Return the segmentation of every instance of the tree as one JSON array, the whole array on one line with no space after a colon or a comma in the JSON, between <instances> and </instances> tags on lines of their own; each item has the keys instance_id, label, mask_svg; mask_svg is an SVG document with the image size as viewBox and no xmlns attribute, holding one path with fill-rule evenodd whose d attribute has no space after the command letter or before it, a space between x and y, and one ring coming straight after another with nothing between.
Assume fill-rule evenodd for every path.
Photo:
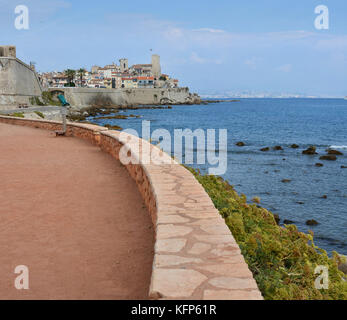
<instances>
[{"instance_id":1,"label":"tree","mask_svg":"<svg viewBox=\"0 0 347 320\"><path fill-rule=\"evenodd\" d=\"M68 69L64 71L65 75L68 79L68 85L66 85L71 87L76 85L74 83L73 81L76 74L76 71L71 69Z\"/></svg>"},{"instance_id":2,"label":"tree","mask_svg":"<svg viewBox=\"0 0 347 320\"><path fill-rule=\"evenodd\" d=\"M81 69L77 70L77 74L80 78L80 85L82 88L83 84L82 86L83 82L83 78L85 74L86 70L83 68L79 68Z\"/></svg>"}]
</instances>

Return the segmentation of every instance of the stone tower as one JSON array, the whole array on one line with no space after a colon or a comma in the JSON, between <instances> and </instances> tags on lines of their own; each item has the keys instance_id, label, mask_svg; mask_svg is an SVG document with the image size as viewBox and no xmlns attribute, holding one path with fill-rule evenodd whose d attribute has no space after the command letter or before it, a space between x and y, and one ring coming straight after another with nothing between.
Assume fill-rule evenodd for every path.
<instances>
[{"instance_id":1,"label":"stone tower","mask_svg":"<svg viewBox=\"0 0 347 320\"><path fill-rule=\"evenodd\" d=\"M119 60L120 64L120 71L122 72L126 72L124 71L128 70L128 59L124 58Z\"/></svg>"},{"instance_id":2,"label":"stone tower","mask_svg":"<svg viewBox=\"0 0 347 320\"><path fill-rule=\"evenodd\" d=\"M152 55L152 73L154 77L154 78L159 79L161 75L160 57L159 55Z\"/></svg>"},{"instance_id":3,"label":"stone tower","mask_svg":"<svg viewBox=\"0 0 347 320\"><path fill-rule=\"evenodd\" d=\"M14 46L0 46L0 57L11 57L16 58L16 47Z\"/></svg>"}]
</instances>

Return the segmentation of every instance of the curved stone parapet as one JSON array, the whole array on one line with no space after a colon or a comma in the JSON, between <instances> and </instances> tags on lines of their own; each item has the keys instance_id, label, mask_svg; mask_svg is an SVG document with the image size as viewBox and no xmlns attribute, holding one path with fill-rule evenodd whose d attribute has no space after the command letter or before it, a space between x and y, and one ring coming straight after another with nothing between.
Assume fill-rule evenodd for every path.
<instances>
[{"instance_id":1,"label":"curved stone parapet","mask_svg":"<svg viewBox=\"0 0 347 320\"><path fill-rule=\"evenodd\" d=\"M151 215L156 236L153 266L149 296L153 299L226 300L257 299L261 300L262 296L235 240L220 214L203 188L191 173L158 148L139 138L102 127L86 124L68 123L67 130L68 135L80 137L97 144L117 160L122 160L131 177L135 180L144 201ZM0 122L24 125L51 130L61 130L61 124L57 122L41 120L31 120L0 116ZM120 159L121 154L130 161L124 163L124 158Z\"/></svg>"}]
</instances>

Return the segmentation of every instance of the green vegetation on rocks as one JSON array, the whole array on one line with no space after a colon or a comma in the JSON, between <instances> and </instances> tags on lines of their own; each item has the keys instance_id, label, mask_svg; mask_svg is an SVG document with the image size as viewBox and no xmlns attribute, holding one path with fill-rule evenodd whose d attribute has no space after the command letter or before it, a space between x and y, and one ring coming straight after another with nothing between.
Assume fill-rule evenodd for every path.
<instances>
[{"instance_id":1,"label":"green vegetation on rocks","mask_svg":"<svg viewBox=\"0 0 347 320\"><path fill-rule=\"evenodd\" d=\"M128 116L124 115L116 115L112 116L104 116L95 118L96 120L103 119L128 119Z\"/></svg>"},{"instance_id":2,"label":"green vegetation on rocks","mask_svg":"<svg viewBox=\"0 0 347 320\"><path fill-rule=\"evenodd\" d=\"M53 99L52 93L48 91L43 91L42 94L41 98L39 97L32 97L29 99L31 105L44 106L61 106L61 104L60 102Z\"/></svg>"},{"instance_id":3,"label":"green vegetation on rocks","mask_svg":"<svg viewBox=\"0 0 347 320\"><path fill-rule=\"evenodd\" d=\"M120 126L114 125L106 124L103 126L109 129L110 130L114 130L121 131L123 130Z\"/></svg>"},{"instance_id":4,"label":"green vegetation on rocks","mask_svg":"<svg viewBox=\"0 0 347 320\"><path fill-rule=\"evenodd\" d=\"M245 195L239 196L232 186L220 177L206 175L202 175L192 168L188 168L202 185L213 201L215 206L223 217L240 247L244 256L265 299L284 300L307 300L320 299L347 300L347 282L343 280L344 274L338 270L338 265L342 262L340 257L335 251L331 259L325 251L314 245L313 238L313 233L308 234L300 233L295 225L278 226L272 213L256 204L248 204ZM328 266L329 274L329 289L316 290L314 283L319 274L315 274L316 266Z\"/></svg>"},{"instance_id":5,"label":"green vegetation on rocks","mask_svg":"<svg viewBox=\"0 0 347 320\"><path fill-rule=\"evenodd\" d=\"M45 118L44 114L43 113L39 111L35 111L36 114L43 119Z\"/></svg>"},{"instance_id":6,"label":"green vegetation on rocks","mask_svg":"<svg viewBox=\"0 0 347 320\"><path fill-rule=\"evenodd\" d=\"M24 118L24 113L20 112L15 112L17 113L9 114L9 116L21 118Z\"/></svg>"},{"instance_id":7,"label":"green vegetation on rocks","mask_svg":"<svg viewBox=\"0 0 347 320\"><path fill-rule=\"evenodd\" d=\"M31 97L29 100L31 105L43 106L46 104L42 102L39 97Z\"/></svg>"},{"instance_id":8,"label":"green vegetation on rocks","mask_svg":"<svg viewBox=\"0 0 347 320\"><path fill-rule=\"evenodd\" d=\"M53 97L52 93L49 91L44 91L42 94L42 98L45 104L46 105L57 106L61 106L61 104L58 100L54 100Z\"/></svg>"}]
</instances>

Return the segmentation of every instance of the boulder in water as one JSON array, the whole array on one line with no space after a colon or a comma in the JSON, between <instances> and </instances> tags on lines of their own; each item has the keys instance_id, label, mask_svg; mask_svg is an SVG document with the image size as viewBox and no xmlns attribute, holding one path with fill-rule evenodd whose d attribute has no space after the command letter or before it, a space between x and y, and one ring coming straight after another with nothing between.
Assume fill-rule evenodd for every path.
<instances>
[{"instance_id":1,"label":"boulder in water","mask_svg":"<svg viewBox=\"0 0 347 320\"><path fill-rule=\"evenodd\" d=\"M277 224L278 226L280 223L280 218L278 214L274 214L274 217L275 221Z\"/></svg>"},{"instance_id":2,"label":"boulder in water","mask_svg":"<svg viewBox=\"0 0 347 320\"><path fill-rule=\"evenodd\" d=\"M343 153L342 152L332 149L327 149L326 152L330 155L341 155L342 157Z\"/></svg>"},{"instance_id":3,"label":"boulder in water","mask_svg":"<svg viewBox=\"0 0 347 320\"><path fill-rule=\"evenodd\" d=\"M265 148L260 149L260 151L265 152L271 151L270 150L270 148L269 147L265 147Z\"/></svg>"},{"instance_id":4,"label":"boulder in water","mask_svg":"<svg viewBox=\"0 0 347 320\"><path fill-rule=\"evenodd\" d=\"M315 166L318 167L322 167L325 166L321 163L316 163Z\"/></svg>"},{"instance_id":5,"label":"boulder in water","mask_svg":"<svg viewBox=\"0 0 347 320\"><path fill-rule=\"evenodd\" d=\"M294 149L298 149L299 147L300 146L296 144L292 144L290 147Z\"/></svg>"},{"instance_id":6,"label":"boulder in water","mask_svg":"<svg viewBox=\"0 0 347 320\"><path fill-rule=\"evenodd\" d=\"M322 156L318 159L322 160L331 161L336 161L337 159L338 158L334 155L324 155L325 156Z\"/></svg>"},{"instance_id":7,"label":"boulder in water","mask_svg":"<svg viewBox=\"0 0 347 320\"><path fill-rule=\"evenodd\" d=\"M289 179L284 179L283 178L282 183L289 183L292 181Z\"/></svg>"},{"instance_id":8,"label":"boulder in water","mask_svg":"<svg viewBox=\"0 0 347 320\"><path fill-rule=\"evenodd\" d=\"M236 146L241 147L245 146L245 143L243 142L238 142L237 141Z\"/></svg>"},{"instance_id":9,"label":"boulder in water","mask_svg":"<svg viewBox=\"0 0 347 320\"><path fill-rule=\"evenodd\" d=\"M317 154L316 149L316 147L314 146L310 146L310 147L302 152L302 154L309 155L315 155Z\"/></svg>"},{"instance_id":10,"label":"boulder in water","mask_svg":"<svg viewBox=\"0 0 347 320\"><path fill-rule=\"evenodd\" d=\"M316 220L312 219L311 220L307 220L306 223L306 225L311 226L317 226L319 224Z\"/></svg>"},{"instance_id":11,"label":"boulder in water","mask_svg":"<svg viewBox=\"0 0 347 320\"><path fill-rule=\"evenodd\" d=\"M280 151L284 149L280 146L276 146L272 148L276 151Z\"/></svg>"},{"instance_id":12,"label":"boulder in water","mask_svg":"<svg viewBox=\"0 0 347 320\"><path fill-rule=\"evenodd\" d=\"M296 222L289 220L284 220L283 223L286 225L293 224Z\"/></svg>"}]
</instances>

